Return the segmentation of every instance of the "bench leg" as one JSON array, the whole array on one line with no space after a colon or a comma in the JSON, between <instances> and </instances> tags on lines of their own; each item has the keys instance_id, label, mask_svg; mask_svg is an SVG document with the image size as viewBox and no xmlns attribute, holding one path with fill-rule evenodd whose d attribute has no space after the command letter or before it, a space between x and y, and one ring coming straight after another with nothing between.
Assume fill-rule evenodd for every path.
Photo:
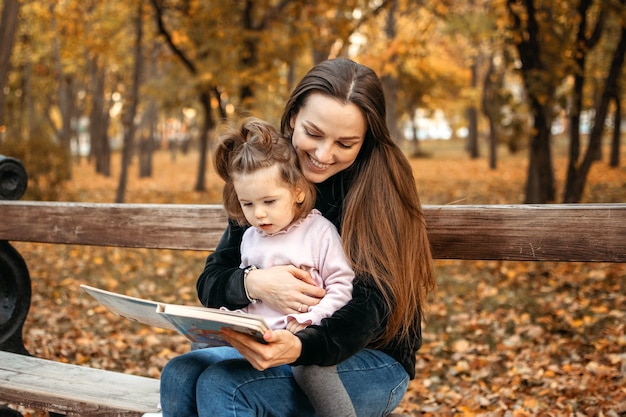
<instances>
[{"instance_id":1,"label":"bench leg","mask_svg":"<svg viewBox=\"0 0 626 417\"><path fill-rule=\"evenodd\" d=\"M0 417L23 417L23 415L17 411L10 408L6 406L0 406Z\"/></svg>"},{"instance_id":2,"label":"bench leg","mask_svg":"<svg viewBox=\"0 0 626 417\"><path fill-rule=\"evenodd\" d=\"M29 355L28 351L25 349L22 337L22 330L29 310L31 298L31 283L28 269L21 255L6 241L0 241L0 350Z\"/></svg>"}]
</instances>

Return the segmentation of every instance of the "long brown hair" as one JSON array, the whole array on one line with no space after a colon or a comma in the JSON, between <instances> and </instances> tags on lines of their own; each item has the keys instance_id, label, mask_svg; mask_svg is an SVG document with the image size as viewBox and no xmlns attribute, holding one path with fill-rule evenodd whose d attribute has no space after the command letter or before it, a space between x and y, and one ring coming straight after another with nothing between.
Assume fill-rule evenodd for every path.
<instances>
[{"instance_id":1,"label":"long brown hair","mask_svg":"<svg viewBox=\"0 0 626 417\"><path fill-rule=\"evenodd\" d=\"M277 165L281 179L287 187L300 190L305 194L302 202L296 204L294 211L294 220L306 215L314 208L316 189L305 177L301 171L296 153L289 140L270 124L257 118L246 118L238 128L233 128L219 136L214 155L214 162L216 171L225 182L223 193L223 202L227 215L242 225L248 224L243 212L233 184L233 176L237 174L250 173L260 169Z\"/></svg>"},{"instance_id":2,"label":"long brown hair","mask_svg":"<svg viewBox=\"0 0 626 417\"><path fill-rule=\"evenodd\" d=\"M320 63L307 73L293 91L286 105L281 121L281 131L290 138L293 132L290 122L305 104L308 96L315 91L345 103L355 103L362 111L368 125L362 148L350 169L354 178L345 200L341 231L344 250L357 275L371 275L384 296L390 309L387 328L378 340L382 343L390 342L394 337L410 337L419 325L424 313L428 294L435 288L434 267L423 214L410 164L405 156L391 137L386 123L385 100L380 80L371 69L348 59L338 58Z\"/></svg>"}]
</instances>

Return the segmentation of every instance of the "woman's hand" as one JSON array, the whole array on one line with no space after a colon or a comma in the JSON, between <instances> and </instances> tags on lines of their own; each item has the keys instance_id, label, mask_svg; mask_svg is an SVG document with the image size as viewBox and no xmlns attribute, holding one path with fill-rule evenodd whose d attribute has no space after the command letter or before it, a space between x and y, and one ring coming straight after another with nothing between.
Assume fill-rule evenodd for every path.
<instances>
[{"instance_id":1,"label":"woman's hand","mask_svg":"<svg viewBox=\"0 0 626 417\"><path fill-rule=\"evenodd\" d=\"M251 270L247 276L245 286L250 297L258 299L284 314L292 314L308 311L309 307L317 305L325 294L325 290L317 286L308 272L291 265L287 265L261 269Z\"/></svg>"},{"instance_id":2,"label":"woman's hand","mask_svg":"<svg viewBox=\"0 0 626 417\"><path fill-rule=\"evenodd\" d=\"M292 363L300 356L302 348L301 341L297 337L287 330L270 330L266 332L263 337L267 344L260 343L249 335L228 329L222 329L225 340L238 350L251 364L254 368L260 371L273 367Z\"/></svg>"}]
</instances>

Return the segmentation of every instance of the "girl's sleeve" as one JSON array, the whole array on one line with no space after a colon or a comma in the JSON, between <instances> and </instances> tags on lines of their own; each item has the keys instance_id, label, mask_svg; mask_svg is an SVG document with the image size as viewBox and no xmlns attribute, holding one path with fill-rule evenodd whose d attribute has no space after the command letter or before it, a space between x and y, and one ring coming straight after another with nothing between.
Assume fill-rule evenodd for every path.
<instances>
[{"instance_id":1,"label":"girl's sleeve","mask_svg":"<svg viewBox=\"0 0 626 417\"><path fill-rule=\"evenodd\" d=\"M353 282L353 298L343 307L328 318L323 320L320 325L312 325L295 334L302 341L302 351L300 357L293 365L318 365L322 366L335 365L351 356L366 347L384 331L387 323L388 309L378 289L368 284L366 279L359 277Z\"/></svg>"},{"instance_id":2,"label":"girl's sleeve","mask_svg":"<svg viewBox=\"0 0 626 417\"><path fill-rule=\"evenodd\" d=\"M324 227L321 227L313 233L307 231L308 240L315 241L314 246L317 259L315 266L323 281L323 287L327 292L317 305L310 307L307 312L287 315L302 323L320 324L322 319L329 317L336 311L348 303L352 296L352 283L355 276L345 255L340 238L333 224L324 220Z\"/></svg>"},{"instance_id":3,"label":"girl's sleeve","mask_svg":"<svg viewBox=\"0 0 626 417\"><path fill-rule=\"evenodd\" d=\"M209 255L204 268L197 281L196 286L199 299L203 306L217 308L224 306L229 309L240 309L250 304L245 292L243 280L243 269L239 268L241 260L240 246L245 229L230 220L228 225L214 252Z\"/></svg>"}]
</instances>

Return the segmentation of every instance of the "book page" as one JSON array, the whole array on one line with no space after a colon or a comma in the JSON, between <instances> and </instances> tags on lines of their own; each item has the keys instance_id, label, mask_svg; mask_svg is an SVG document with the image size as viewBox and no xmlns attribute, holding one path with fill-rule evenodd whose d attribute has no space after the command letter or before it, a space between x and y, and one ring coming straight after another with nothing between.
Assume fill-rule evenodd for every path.
<instances>
[{"instance_id":1,"label":"book page","mask_svg":"<svg viewBox=\"0 0 626 417\"><path fill-rule=\"evenodd\" d=\"M253 336L260 342L265 343L262 338L263 333L270 328L262 316L233 311L209 308L201 306L190 306L161 303L120 294L85 285L80 286L99 302L115 314L131 320L156 327L173 330L187 337L190 341L204 343L214 346L229 345L223 340L221 329L225 327Z\"/></svg>"},{"instance_id":2,"label":"book page","mask_svg":"<svg viewBox=\"0 0 626 417\"><path fill-rule=\"evenodd\" d=\"M177 331L177 328L168 320L157 312L158 303L154 301L141 299L111 292L86 285L80 286L100 303L116 314L131 320L156 327Z\"/></svg>"}]
</instances>

